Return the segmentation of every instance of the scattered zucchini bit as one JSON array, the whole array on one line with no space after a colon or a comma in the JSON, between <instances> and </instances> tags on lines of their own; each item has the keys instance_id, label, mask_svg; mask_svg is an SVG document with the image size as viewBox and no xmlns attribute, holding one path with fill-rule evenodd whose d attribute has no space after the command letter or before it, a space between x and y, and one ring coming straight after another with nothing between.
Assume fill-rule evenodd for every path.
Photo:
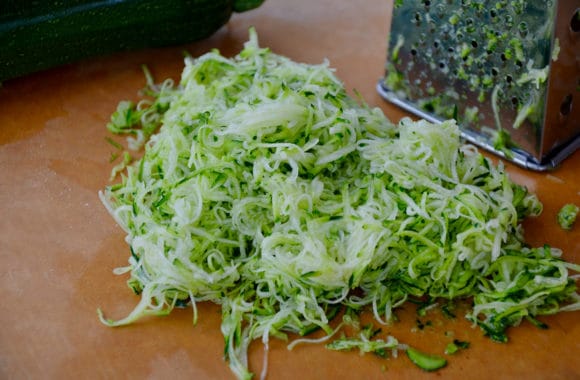
<instances>
[{"instance_id":1,"label":"scattered zucchini bit","mask_svg":"<svg viewBox=\"0 0 580 380\"><path fill-rule=\"evenodd\" d=\"M460 350L469 348L470 345L469 342L463 341L457 340L459 339L455 339L445 347L445 354L450 355L457 353Z\"/></svg>"},{"instance_id":2,"label":"scattered zucchini bit","mask_svg":"<svg viewBox=\"0 0 580 380\"><path fill-rule=\"evenodd\" d=\"M381 328L375 328L371 323L363 328L357 337L348 337L344 336L338 339L337 339L326 345L328 349L341 351L350 350L357 348L359 349L361 354L366 353L372 353L380 357L386 357L388 350L396 349L399 345L398 340L391 336L388 336L386 340L380 339L372 339L381 332Z\"/></svg>"},{"instance_id":3,"label":"scattered zucchini bit","mask_svg":"<svg viewBox=\"0 0 580 380\"><path fill-rule=\"evenodd\" d=\"M428 354L418 350L411 347L409 347L405 350L407 355L412 362L420 368L426 371L434 371L442 368L447 365L447 360L439 356Z\"/></svg>"},{"instance_id":4,"label":"scattered zucchini bit","mask_svg":"<svg viewBox=\"0 0 580 380\"><path fill-rule=\"evenodd\" d=\"M580 209L577 205L570 203L563 206L560 210L557 215L557 219L559 224L563 229L567 230L571 230L575 222Z\"/></svg>"},{"instance_id":5,"label":"scattered zucchini bit","mask_svg":"<svg viewBox=\"0 0 580 380\"><path fill-rule=\"evenodd\" d=\"M432 321L428 320L424 322L422 320L418 319L416 319L416 324L418 329L421 330L425 329L425 327L430 327L433 325Z\"/></svg>"}]
</instances>

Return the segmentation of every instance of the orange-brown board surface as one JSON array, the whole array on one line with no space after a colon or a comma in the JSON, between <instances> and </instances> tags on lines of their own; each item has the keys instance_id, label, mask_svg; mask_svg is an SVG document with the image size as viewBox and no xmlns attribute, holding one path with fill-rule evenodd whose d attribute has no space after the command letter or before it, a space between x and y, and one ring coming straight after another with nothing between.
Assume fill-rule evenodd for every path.
<instances>
[{"instance_id":1,"label":"orange-brown board surface","mask_svg":"<svg viewBox=\"0 0 580 380\"><path fill-rule=\"evenodd\" d=\"M185 49L195 56L215 48L230 56L238 53L248 36L248 27L255 26L262 45L300 62L319 63L327 58L349 90L357 89L369 104L380 107L396 122L404 113L384 102L375 91L376 82L383 74L391 2L377 0L360 2L329 0L267 0L261 8L235 16L211 38L187 46L119 54L90 60L5 82L0 89L0 378L7 379L227 379L233 377L223 359L223 339L220 332L220 307L200 303L198 325L192 326L192 309L178 309L167 317L145 319L125 328L108 328L98 321L96 308L103 308L109 317L118 318L131 311L139 299L126 286L126 277L112 274L114 268L125 265L130 254L122 232L101 204L97 193L109 183L110 157L115 150L107 141L106 123L120 100L137 98L137 93L145 84L141 66L146 63L156 78L178 78L183 66L182 53ZM440 353L453 337L471 343L469 348L449 358L449 365L437 373L426 373L411 364L404 355L397 359L326 350L323 345L302 345L289 352L284 342L274 340L270 345L269 379L431 379L580 379L580 313L571 312L540 318L550 326L543 331L526 322L509 331L509 344L494 343L461 317L450 321L436 313L428 314L433 326L418 331L414 309L407 305L398 314L401 322L382 328L402 341L429 352ZM527 242L537 246L546 243L563 249L565 259L580 264L580 224L570 231L561 230L556 221L556 213L565 202L580 203L580 152L576 153L551 173L532 173L507 165L512 178L536 193L544 204L543 215L524 223ZM257 341L250 347L250 366L257 374L261 371L263 349Z\"/></svg>"}]
</instances>

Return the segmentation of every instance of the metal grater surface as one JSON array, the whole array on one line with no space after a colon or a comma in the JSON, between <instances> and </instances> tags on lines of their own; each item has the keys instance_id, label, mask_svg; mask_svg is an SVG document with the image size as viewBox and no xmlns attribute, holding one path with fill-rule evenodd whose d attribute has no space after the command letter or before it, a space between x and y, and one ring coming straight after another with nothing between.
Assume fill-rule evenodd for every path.
<instances>
[{"instance_id":1,"label":"metal grater surface","mask_svg":"<svg viewBox=\"0 0 580 380\"><path fill-rule=\"evenodd\" d=\"M395 0L391 25L385 75L376 88L384 98L423 118L436 122L452 118L457 120L465 139L529 169L544 170L553 168L580 146L580 0Z\"/></svg>"}]
</instances>

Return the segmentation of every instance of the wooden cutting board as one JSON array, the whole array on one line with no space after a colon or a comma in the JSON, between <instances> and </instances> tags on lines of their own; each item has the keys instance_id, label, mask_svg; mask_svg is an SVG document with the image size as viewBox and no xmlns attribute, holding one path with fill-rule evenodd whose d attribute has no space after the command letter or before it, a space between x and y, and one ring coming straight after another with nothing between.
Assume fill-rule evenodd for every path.
<instances>
[{"instance_id":1,"label":"wooden cutting board","mask_svg":"<svg viewBox=\"0 0 580 380\"><path fill-rule=\"evenodd\" d=\"M246 41L248 28L255 25L262 45L300 62L320 63L327 57L349 90L357 89L370 105L381 107L394 122L405 114L384 102L375 91L375 84L383 74L391 2L376 0L361 2L342 0L268 0L260 9L234 16L229 24L208 40L181 47L118 54L66 66L4 83L0 90L0 334L0 379L224 379L233 378L223 359L223 339L220 332L220 308L210 304L199 304L199 322L193 327L191 309L181 309L164 318L144 319L128 327L112 329L99 323L96 310L102 307L109 317L118 318L130 312L139 299L126 287L126 277L113 275L112 270L127 263L129 252L123 233L100 203L97 193L109 183L110 158L115 149L105 139L110 136L105 127L119 100L134 99L145 83L140 64L146 64L157 79L179 78L183 65L182 53L185 49L195 56L217 47L226 55L235 55ZM407 304L398 314L400 321L382 330L426 352L441 353L452 338L471 342L470 348L450 358L448 367L436 373L426 373L412 365L406 357L385 359L370 355L328 351L321 345L302 345L289 352L284 342L274 341L270 346L269 379L572 379L580 379L580 313L574 311L540 319L551 327L542 331L526 323L509 331L509 344L493 343L461 317L451 321L435 313L427 315L432 325L418 331L414 309ZM545 207L543 216L525 222L527 241L533 245L549 244L562 248L566 259L580 264L580 225L568 233L556 225L556 213L565 202L580 203L580 152L576 153L553 173L531 173L506 164L513 179L538 194ZM260 342L250 346L250 369L260 373L263 351Z\"/></svg>"}]
</instances>

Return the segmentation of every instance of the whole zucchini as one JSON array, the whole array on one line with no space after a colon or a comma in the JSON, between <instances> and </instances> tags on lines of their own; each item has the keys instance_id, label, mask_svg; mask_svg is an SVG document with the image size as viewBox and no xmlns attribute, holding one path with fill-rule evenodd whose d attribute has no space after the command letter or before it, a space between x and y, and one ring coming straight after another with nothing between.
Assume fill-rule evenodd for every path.
<instances>
[{"instance_id":1,"label":"whole zucchini","mask_svg":"<svg viewBox=\"0 0 580 380\"><path fill-rule=\"evenodd\" d=\"M20 76L93 56L103 55L119 51L184 44L209 37L228 21L233 12L242 12L258 7L265 0L57 0L47 1L25 0L0 1L0 81Z\"/></svg>"}]
</instances>

